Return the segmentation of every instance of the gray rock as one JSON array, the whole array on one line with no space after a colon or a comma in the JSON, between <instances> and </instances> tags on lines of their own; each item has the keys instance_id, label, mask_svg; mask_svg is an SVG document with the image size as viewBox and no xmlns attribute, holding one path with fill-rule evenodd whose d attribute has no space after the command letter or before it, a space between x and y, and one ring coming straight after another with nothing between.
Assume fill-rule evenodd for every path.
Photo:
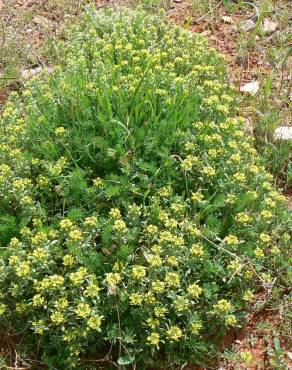
<instances>
[{"instance_id":1,"label":"gray rock","mask_svg":"<svg viewBox=\"0 0 292 370\"><path fill-rule=\"evenodd\" d=\"M279 127L275 129L274 134L274 139L277 140L292 140L292 126L279 126Z\"/></svg>"}]
</instances>

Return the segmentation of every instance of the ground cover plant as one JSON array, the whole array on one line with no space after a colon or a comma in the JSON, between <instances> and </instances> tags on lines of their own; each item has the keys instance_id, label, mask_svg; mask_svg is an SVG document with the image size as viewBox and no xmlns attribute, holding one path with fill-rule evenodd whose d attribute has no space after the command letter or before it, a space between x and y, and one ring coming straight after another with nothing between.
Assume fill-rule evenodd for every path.
<instances>
[{"instance_id":1,"label":"ground cover plant","mask_svg":"<svg viewBox=\"0 0 292 370\"><path fill-rule=\"evenodd\" d=\"M139 363L139 367L154 366L155 361L165 359L174 367L185 362L204 363L206 354L215 356L219 339L229 328L243 325L248 305L258 290L285 289L289 280L288 257L290 219L286 213L285 198L272 187L272 177L265 171L249 137L243 131L243 120L235 115L237 110L233 101L234 90L225 83L224 57L208 47L204 39L179 27L166 25L161 18L139 10L95 11L89 8L80 23L58 47L59 63L52 73L32 80L22 94L12 94L4 109L0 129L0 155L1 269L1 326L20 335L28 353L38 348L37 357L51 368L86 368L86 359L99 358L123 365Z\"/></svg>"}]
</instances>

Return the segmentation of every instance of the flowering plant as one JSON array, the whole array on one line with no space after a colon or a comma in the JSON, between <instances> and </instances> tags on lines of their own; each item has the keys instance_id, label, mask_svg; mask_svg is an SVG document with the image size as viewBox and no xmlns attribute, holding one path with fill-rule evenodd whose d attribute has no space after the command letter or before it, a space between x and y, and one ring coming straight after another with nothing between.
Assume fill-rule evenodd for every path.
<instances>
[{"instance_id":1,"label":"flowering plant","mask_svg":"<svg viewBox=\"0 0 292 370\"><path fill-rule=\"evenodd\" d=\"M102 353L111 348L106 358L124 364L138 362L145 364L157 359L163 349L167 360L173 364L188 361L201 364L205 355L215 352L218 339L228 328L242 325L247 307L259 289L271 289L275 284L286 285L290 219L285 210L285 199L273 187L272 178L264 169L249 137L244 132L242 119L235 116L234 90L225 83L224 60L215 50L208 48L204 39L179 27L165 24L160 17L150 16L140 10L124 10L97 12L89 10L71 31L67 40L58 46L60 57L53 74L33 79L21 95L13 93L3 112L0 125L0 209L1 213L0 324L17 331L34 333L24 338L28 347L39 343L42 358L48 364L57 364L59 369L86 366L80 363L86 354Z\"/></svg>"}]
</instances>

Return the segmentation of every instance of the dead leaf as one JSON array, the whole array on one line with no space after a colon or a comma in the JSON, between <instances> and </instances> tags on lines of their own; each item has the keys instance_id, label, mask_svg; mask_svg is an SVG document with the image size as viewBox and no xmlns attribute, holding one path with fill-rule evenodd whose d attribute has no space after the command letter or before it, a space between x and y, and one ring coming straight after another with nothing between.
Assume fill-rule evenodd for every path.
<instances>
[{"instance_id":1,"label":"dead leaf","mask_svg":"<svg viewBox=\"0 0 292 370\"><path fill-rule=\"evenodd\" d=\"M256 26L255 22L253 20L249 19L243 24L243 30L244 32L248 32L255 28Z\"/></svg>"}]
</instances>

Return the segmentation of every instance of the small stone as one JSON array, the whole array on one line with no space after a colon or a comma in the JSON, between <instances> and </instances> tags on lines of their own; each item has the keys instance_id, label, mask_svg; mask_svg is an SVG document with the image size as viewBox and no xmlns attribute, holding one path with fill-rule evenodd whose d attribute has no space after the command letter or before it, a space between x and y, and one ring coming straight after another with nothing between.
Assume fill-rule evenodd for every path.
<instances>
[{"instance_id":1,"label":"small stone","mask_svg":"<svg viewBox=\"0 0 292 370\"><path fill-rule=\"evenodd\" d=\"M259 89L259 85L258 81L252 81L240 87L240 91L244 93L250 94L251 95L255 95L258 91Z\"/></svg>"},{"instance_id":2,"label":"small stone","mask_svg":"<svg viewBox=\"0 0 292 370\"><path fill-rule=\"evenodd\" d=\"M39 67L35 67L37 68L27 69L23 70L21 74L22 81L23 80L28 80L33 77L40 73L40 72L45 71L48 73L52 73L53 72L53 68L49 67L43 67L45 68Z\"/></svg>"},{"instance_id":3,"label":"small stone","mask_svg":"<svg viewBox=\"0 0 292 370\"><path fill-rule=\"evenodd\" d=\"M222 18L221 18L224 23L231 24L233 23L233 19L229 16L222 16Z\"/></svg>"},{"instance_id":4,"label":"small stone","mask_svg":"<svg viewBox=\"0 0 292 370\"><path fill-rule=\"evenodd\" d=\"M204 30L204 31L199 34L203 36L208 36L212 33L211 30Z\"/></svg>"},{"instance_id":5,"label":"small stone","mask_svg":"<svg viewBox=\"0 0 292 370\"><path fill-rule=\"evenodd\" d=\"M253 20L249 19L243 24L243 30L244 32L248 32L255 28L256 26L255 22Z\"/></svg>"},{"instance_id":6,"label":"small stone","mask_svg":"<svg viewBox=\"0 0 292 370\"><path fill-rule=\"evenodd\" d=\"M274 132L274 139L277 140L292 140L292 126L279 126L281 127L276 128Z\"/></svg>"},{"instance_id":7,"label":"small stone","mask_svg":"<svg viewBox=\"0 0 292 370\"><path fill-rule=\"evenodd\" d=\"M181 3L183 1L181 0L173 0L175 4L176 3Z\"/></svg>"},{"instance_id":8,"label":"small stone","mask_svg":"<svg viewBox=\"0 0 292 370\"><path fill-rule=\"evenodd\" d=\"M271 33L275 32L278 27L278 25L277 23L273 21L268 18L265 18L263 22L263 24L262 28L263 32L267 34L271 34Z\"/></svg>"},{"instance_id":9,"label":"small stone","mask_svg":"<svg viewBox=\"0 0 292 370\"><path fill-rule=\"evenodd\" d=\"M42 68L41 67L37 67L32 69L27 69L23 70L21 74L21 78L24 80L27 80L31 78L41 72Z\"/></svg>"},{"instance_id":10,"label":"small stone","mask_svg":"<svg viewBox=\"0 0 292 370\"><path fill-rule=\"evenodd\" d=\"M51 28L53 24L54 23L45 17L41 16L35 16L33 20L33 21L35 24L40 26L44 28Z\"/></svg>"}]
</instances>

